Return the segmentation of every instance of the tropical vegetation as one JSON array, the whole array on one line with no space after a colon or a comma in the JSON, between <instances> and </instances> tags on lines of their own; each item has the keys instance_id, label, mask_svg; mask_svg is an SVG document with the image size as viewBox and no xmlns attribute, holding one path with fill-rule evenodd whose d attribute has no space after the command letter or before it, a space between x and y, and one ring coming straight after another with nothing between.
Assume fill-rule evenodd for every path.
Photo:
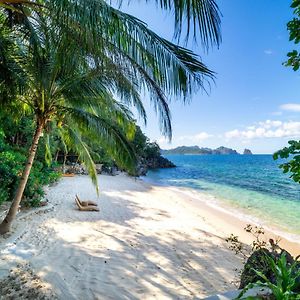
<instances>
[{"instance_id":1,"label":"tropical vegetation","mask_svg":"<svg viewBox=\"0 0 300 300\"><path fill-rule=\"evenodd\" d=\"M17 171L18 183L10 209L0 226L0 233L8 232L15 217L31 174L40 141L44 143L45 162L50 166L53 152L52 148L59 143L66 149L75 151L88 170L96 186L97 185L91 145L101 147L121 166L130 170L134 168L137 159L134 149L130 141L134 138L136 127L132 108L137 111L140 118L146 123L147 119L143 99L144 94L148 93L151 102L158 115L162 133L171 139L172 131L168 97L179 98L186 102L197 88L205 89L205 83L214 77L214 73L205 66L193 52L178 45L184 33L186 42L191 36L196 40L200 38L204 49L220 44L220 20L218 8L215 2L211 0L173 2L168 0L156 1L161 8L174 14L176 44L162 38L148 28L145 23L134 17L121 11L122 1L115 2L115 8L110 2L101 0L76 1L70 0L36 1L8 1L0 2L0 97L1 111L10 116L16 113L31 119L33 137L29 143L26 162L23 157L24 171Z\"/></svg>"},{"instance_id":2,"label":"tropical vegetation","mask_svg":"<svg viewBox=\"0 0 300 300\"><path fill-rule=\"evenodd\" d=\"M282 168L284 173L290 173L292 179L296 182L300 183L300 141L292 140L288 142L289 146L282 149L273 154L273 158L276 160L280 158L285 159L291 158L290 160L280 165L280 168ZM290 41L294 41L296 45L300 42L300 0L293 0L291 6L294 10L294 14L295 16L292 20L288 22L287 26L289 33ZM300 53L296 50L292 50L287 54L288 58L284 65L290 67L292 67L294 71L298 70L300 66Z\"/></svg>"},{"instance_id":3,"label":"tropical vegetation","mask_svg":"<svg viewBox=\"0 0 300 300\"><path fill-rule=\"evenodd\" d=\"M273 273L275 278L273 283L264 273L254 269L253 270L261 280L256 281L258 282L248 284L242 291L237 299L249 299L249 297L243 298L243 296L249 289L257 287L260 288L266 288L272 293L272 297L267 298L266 295L263 299L290 300L296 300L300 299L299 290L300 292L300 273L299 262L296 257L296 260L292 264L288 263L285 252L283 252L277 260L265 254L265 263L269 266ZM254 299L262 299L262 297L257 297Z\"/></svg>"}]
</instances>

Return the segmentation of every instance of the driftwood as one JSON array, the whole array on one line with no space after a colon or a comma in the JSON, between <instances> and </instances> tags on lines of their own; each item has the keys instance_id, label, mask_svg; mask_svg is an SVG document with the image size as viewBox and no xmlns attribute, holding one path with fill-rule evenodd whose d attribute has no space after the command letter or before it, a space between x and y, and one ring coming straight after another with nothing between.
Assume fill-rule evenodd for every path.
<instances>
[{"instance_id":1,"label":"driftwood","mask_svg":"<svg viewBox=\"0 0 300 300\"><path fill-rule=\"evenodd\" d=\"M98 207L97 209L97 204L95 202L89 201L80 201L77 195L76 194L75 201L75 202L77 206L80 211L99 211Z\"/></svg>"}]
</instances>

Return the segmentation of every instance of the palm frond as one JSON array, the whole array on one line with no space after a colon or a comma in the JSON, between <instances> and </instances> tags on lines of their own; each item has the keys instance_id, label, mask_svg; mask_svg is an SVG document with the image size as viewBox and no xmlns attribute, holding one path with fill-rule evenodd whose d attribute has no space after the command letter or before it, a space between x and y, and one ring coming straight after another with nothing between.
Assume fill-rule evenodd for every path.
<instances>
[{"instance_id":1,"label":"palm frond","mask_svg":"<svg viewBox=\"0 0 300 300\"><path fill-rule=\"evenodd\" d=\"M115 120L106 115L104 116L98 115L76 108L68 108L63 108L66 112L66 119L68 124L73 124L77 127L81 134L83 136L94 141L98 141L99 145L106 150L117 163L121 167L131 170L135 167L136 161L135 153L126 135L126 133L119 124L115 122ZM131 129L133 132L131 133L132 137L136 126L132 123Z\"/></svg>"},{"instance_id":2,"label":"palm frond","mask_svg":"<svg viewBox=\"0 0 300 300\"><path fill-rule=\"evenodd\" d=\"M79 155L79 159L83 162L92 180L92 181L96 188L97 194L99 193L99 189L97 177L97 174L94 162L90 153L90 150L88 146L84 141L79 131L74 128L70 126L65 126L64 131L60 131L63 138L64 143L69 146L67 147L76 151L75 152Z\"/></svg>"},{"instance_id":3,"label":"palm frond","mask_svg":"<svg viewBox=\"0 0 300 300\"><path fill-rule=\"evenodd\" d=\"M60 0L55 0L46 4L51 11L57 11L56 20L72 39L81 45L94 61L100 60L104 69L106 64L102 59L108 57L119 69L121 73L138 82L138 86L144 85L153 95L152 88L159 92L160 96L182 97L186 102L198 88L205 89L205 84L214 78L214 73L203 64L195 54L160 37L152 31L141 21L112 7L102 0L87 0L83 6L80 1ZM165 120L161 127L165 130L169 130L169 120ZM166 100L160 104L153 104L158 108L165 108ZM152 101L161 101L163 97L151 97ZM112 77L112 85L117 86L117 78ZM168 116L167 111L163 111L160 116ZM142 75L139 71L143 70Z\"/></svg>"},{"instance_id":4,"label":"palm frond","mask_svg":"<svg viewBox=\"0 0 300 300\"><path fill-rule=\"evenodd\" d=\"M197 35L199 34L203 46L207 49L211 46L215 45L219 46L221 42L221 31L220 24L221 26L220 12L216 1L212 0L163 0L154 0L155 3L162 9L171 13L174 15L175 33L175 38L180 39L183 30L186 28L186 34L185 38L186 42L192 33L195 40L197 40ZM117 1L122 4L123 0ZM145 0L146 3L152 1ZM127 3L132 1L128 0Z\"/></svg>"}]
</instances>

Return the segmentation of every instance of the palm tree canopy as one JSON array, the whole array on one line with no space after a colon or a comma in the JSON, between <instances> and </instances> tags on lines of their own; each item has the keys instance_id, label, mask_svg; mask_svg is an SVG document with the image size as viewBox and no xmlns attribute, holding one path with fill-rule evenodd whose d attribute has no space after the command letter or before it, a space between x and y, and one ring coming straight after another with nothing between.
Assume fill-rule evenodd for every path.
<instances>
[{"instance_id":1,"label":"palm tree canopy","mask_svg":"<svg viewBox=\"0 0 300 300\"><path fill-rule=\"evenodd\" d=\"M189 36L192 34L195 40L197 40L197 34L199 34L203 47L207 49L211 46L215 45L219 46L221 42L221 35L220 24L221 26L220 12L216 1L212 0L196 0L198 1L190 0L154 0L155 3L162 9L173 14L175 27L174 30L174 35L179 41L184 27L186 27L185 39L188 40ZM124 0L119 0L119 4L123 4ZM146 0L143 1L147 3L152 1Z\"/></svg>"},{"instance_id":2,"label":"palm tree canopy","mask_svg":"<svg viewBox=\"0 0 300 300\"><path fill-rule=\"evenodd\" d=\"M215 0L196 0L198 1L190 0L154 0L155 3L162 9L173 14L174 16L174 36L179 39L182 33L184 25L186 25L186 39L188 39L192 32L195 41L199 32L202 44L206 48L215 45L219 46L221 39L221 33L220 26L221 22L220 17L220 12L217 4ZM13 0L7 0L3 1L0 1L0 6L13 11L20 12L25 8L39 8L44 5L44 1ZM123 4L124 0L116 0L115 4L120 6ZM94 3L90 2L85 4L89 5ZM143 0L147 3L151 1L148 0ZM130 4L131 0L125 2ZM112 3L112 1L107 1L108 3Z\"/></svg>"},{"instance_id":3,"label":"palm tree canopy","mask_svg":"<svg viewBox=\"0 0 300 300\"><path fill-rule=\"evenodd\" d=\"M95 63L102 64L104 59L111 61L110 69L119 71L119 77L128 78L135 91L148 90L155 109L159 114L162 132L171 139L171 125L167 99L177 97L187 101L198 88L205 89L205 82L214 77L214 73L207 68L193 52L172 43L160 37L148 28L143 22L132 16L110 6L106 1L97 0L87 0L83 6L80 1L60 0L55 0L45 4L51 11L56 11L54 23L59 25L68 36L84 47L87 53L92 56L101 57L100 61L96 59Z\"/></svg>"},{"instance_id":4,"label":"palm tree canopy","mask_svg":"<svg viewBox=\"0 0 300 300\"><path fill-rule=\"evenodd\" d=\"M87 0L83 1L67 0L40 1L44 7L24 16L22 30L30 37L29 41L33 44L40 38L35 30L43 12L44 20L56 38L65 38L69 40L70 48L72 43L80 47L81 55L89 58L89 62L95 70L101 70L102 84L109 83L109 90L125 104L136 107L142 119L146 122L146 115L140 95L144 91L148 91L155 110L159 116L162 133L171 139L171 122L168 104L170 98L181 98L184 102L190 99L192 94L200 88L205 90L205 83L214 77L214 73L207 68L193 52L174 44L160 37L152 31L141 21L134 17L114 8L103 0ZM162 8L175 12L175 17L182 21L185 15L190 17L189 22L198 20L198 24L202 24L202 30L208 34L201 34L203 43L207 45L208 37L212 43L219 43L219 24L218 9L214 1L206 1L193 1L194 5L185 0L183 6L181 2L160 1ZM17 5L23 9L19 1ZM67 52L66 48L59 51ZM216 17L212 16L214 11ZM24 5L28 5L27 1Z\"/></svg>"}]
</instances>

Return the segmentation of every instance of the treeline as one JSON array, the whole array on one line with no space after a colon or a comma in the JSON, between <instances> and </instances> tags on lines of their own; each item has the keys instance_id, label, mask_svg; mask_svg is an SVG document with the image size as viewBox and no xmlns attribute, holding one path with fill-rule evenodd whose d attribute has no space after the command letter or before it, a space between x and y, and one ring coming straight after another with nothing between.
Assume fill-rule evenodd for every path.
<instances>
[{"instance_id":1,"label":"treeline","mask_svg":"<svg viewBox=\"0 0 300 300\"><path fill-rule=\"evenodd\" d=\"M9 113L2 110L0 113L0 204L6 201L12 200L23 171L35 126L32 116L18 113ZM62 139L58 131L54 129L47 134L45 134L40 138L40 143L24 193L23 198L23 205L32 206L38 206L44 194L43 185L50 184L56 181L61 175L63 169L62 164L71 164L75 162L82 163L79 156L76 153L76 149L67 146ZM134 129L134 135L130 144L136 156L134 168L127 168L120 164L104 149L96 142L91 144L89 148L94 163L103 165L103 169L107 170L114 168L126 171L131 175L137 176L146 173L148 168L155 167L166 166L161 162L165 160L160 156L160 148L155 142L151 142L141 130L137 125Z\"/></svg>"}]
</instances>

